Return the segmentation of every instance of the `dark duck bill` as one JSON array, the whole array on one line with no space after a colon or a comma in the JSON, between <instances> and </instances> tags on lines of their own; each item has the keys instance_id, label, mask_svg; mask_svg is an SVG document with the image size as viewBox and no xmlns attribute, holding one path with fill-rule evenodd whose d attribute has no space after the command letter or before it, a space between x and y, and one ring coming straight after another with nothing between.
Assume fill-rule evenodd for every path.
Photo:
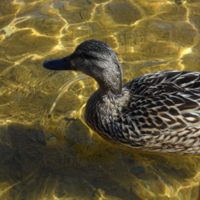
<instances>
[{"instance_id":1,"label":"dark duck bill","mask_svg":"<svg viewBox=\"0 0 200 200\"><path fill-rule=\"evenodd\" d=\"M73 67L70 60L72 56L72 54L63 58L57 59L48 60L43 63L43 66L48 69L51 70L78 70L74 67Z\"/></svg>"}]
</instances>

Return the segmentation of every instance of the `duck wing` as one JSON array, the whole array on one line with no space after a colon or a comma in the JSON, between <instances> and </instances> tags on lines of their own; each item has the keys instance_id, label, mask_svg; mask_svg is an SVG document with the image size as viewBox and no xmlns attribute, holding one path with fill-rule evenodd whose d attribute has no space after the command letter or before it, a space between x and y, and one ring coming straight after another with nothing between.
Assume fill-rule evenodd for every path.
<instances>
[{"instance_id":1,"label":"duck wing","mask_svg":"<svg viewBox=\"0 0 200 200\"><path fill-rule=\"evenodd\" d=\"M200 72L180 71L175 71L169 70L167 71L151 73L140 77L128 83L123 87L129 90L131 96L128 108L124 110L124 111L120 118L122 124L121 128L127 140L131 141L131 145L136 146L134 145L142 146L146 145L150 148L165 148L169 150L176 144L176 147L191 144L198 146L200 146Z\"/></svg>"}]
</instances>

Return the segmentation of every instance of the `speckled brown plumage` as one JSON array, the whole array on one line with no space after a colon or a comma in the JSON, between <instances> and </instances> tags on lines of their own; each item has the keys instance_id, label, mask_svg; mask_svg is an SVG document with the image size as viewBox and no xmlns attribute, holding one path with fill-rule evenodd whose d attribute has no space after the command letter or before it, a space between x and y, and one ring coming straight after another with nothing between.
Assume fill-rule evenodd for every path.
<instances>
[{"instance_id":1,"label":"speckled brown plumage","mask_svg":"<svg viewBox=\"0 0 200 200\"><path fill-rule=\"evenodd\" d=\"M78 46L74 53L63 59L59 60L59 62L63 61L63 68L59 64L59 69L71 69L79 70L93 77L99 84L99 88L90 98L87 103L85 111L85 120L89 126L105 139L122 146L138 150L178 154L200 154L200 73L196 72L171 70L147 74L137 78L121 87L122 74L120 66L116 56L110 47L104 43L94 40L89 40ZM44 63L44 66L49 69L54 69L58 60L52 60Z\"/></svg>"},{"instance_id":2,"label":"speckled brown plumage","mask_svg":"<svg viewBox=\"0 0 200 200\"><path fill-rule=\"evenodd\" d=\"M116 143L130 148L142 150L181 154L198 154L200 151L200 73L196 72L178 71L163 71L148 74L140 77L128 83L123 86L121 95L97 96L98 92L92 96L87 105L86 110L86 120L91 127L105 138L111 140Z\"/></svg>"}]
</instances>

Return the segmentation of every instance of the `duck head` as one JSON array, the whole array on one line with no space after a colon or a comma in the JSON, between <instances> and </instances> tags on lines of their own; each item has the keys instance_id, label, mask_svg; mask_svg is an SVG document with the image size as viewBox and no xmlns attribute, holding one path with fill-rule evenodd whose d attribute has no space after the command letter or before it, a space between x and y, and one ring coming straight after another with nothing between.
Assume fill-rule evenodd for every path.
<instances>
[{"instance_id":1,"label":"duck head","mask_svg":"<svg viewBox=\"0 0 200 200\"><path fill-rule=\"evenodd\" d=\"M83 73L92 77L98 82L101 92L106 93L111 92L115 94L120 94L122 87L122 71L118 59L116 55L110 46L100 41L96 40L87 40L79 45L72 54L60 59L49 60L44 62L43 66L48 69L53 70L77 70L83 72Z\"/></svg>"}]
</instances>

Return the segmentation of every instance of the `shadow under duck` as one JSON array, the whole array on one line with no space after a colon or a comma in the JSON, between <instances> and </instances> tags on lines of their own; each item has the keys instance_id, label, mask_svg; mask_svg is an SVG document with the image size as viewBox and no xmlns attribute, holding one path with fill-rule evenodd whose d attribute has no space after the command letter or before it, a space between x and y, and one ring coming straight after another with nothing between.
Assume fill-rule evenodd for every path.
<instances>
[{"instance_id":1,"label":"shadow under duck","mask_svg":"<svg viewBox=\"0 0 200 200\"><path fill-rule=\"evenodd\" d=\"M101 136L107 140L124 147L145 151L178 154L200 154L200 72L170 70L151 73L141 76L129 82L122 86L122 70L120 64L116 55L109 45L97 40L88 40L79 45L72 54L60 59L45 61L43 65L45 68L53 70L78 70L94 78L99 83L99 89L95 91L88 101L85 110L85 119L90 128L97 132Z\"/></svg>"}]
</instances>

